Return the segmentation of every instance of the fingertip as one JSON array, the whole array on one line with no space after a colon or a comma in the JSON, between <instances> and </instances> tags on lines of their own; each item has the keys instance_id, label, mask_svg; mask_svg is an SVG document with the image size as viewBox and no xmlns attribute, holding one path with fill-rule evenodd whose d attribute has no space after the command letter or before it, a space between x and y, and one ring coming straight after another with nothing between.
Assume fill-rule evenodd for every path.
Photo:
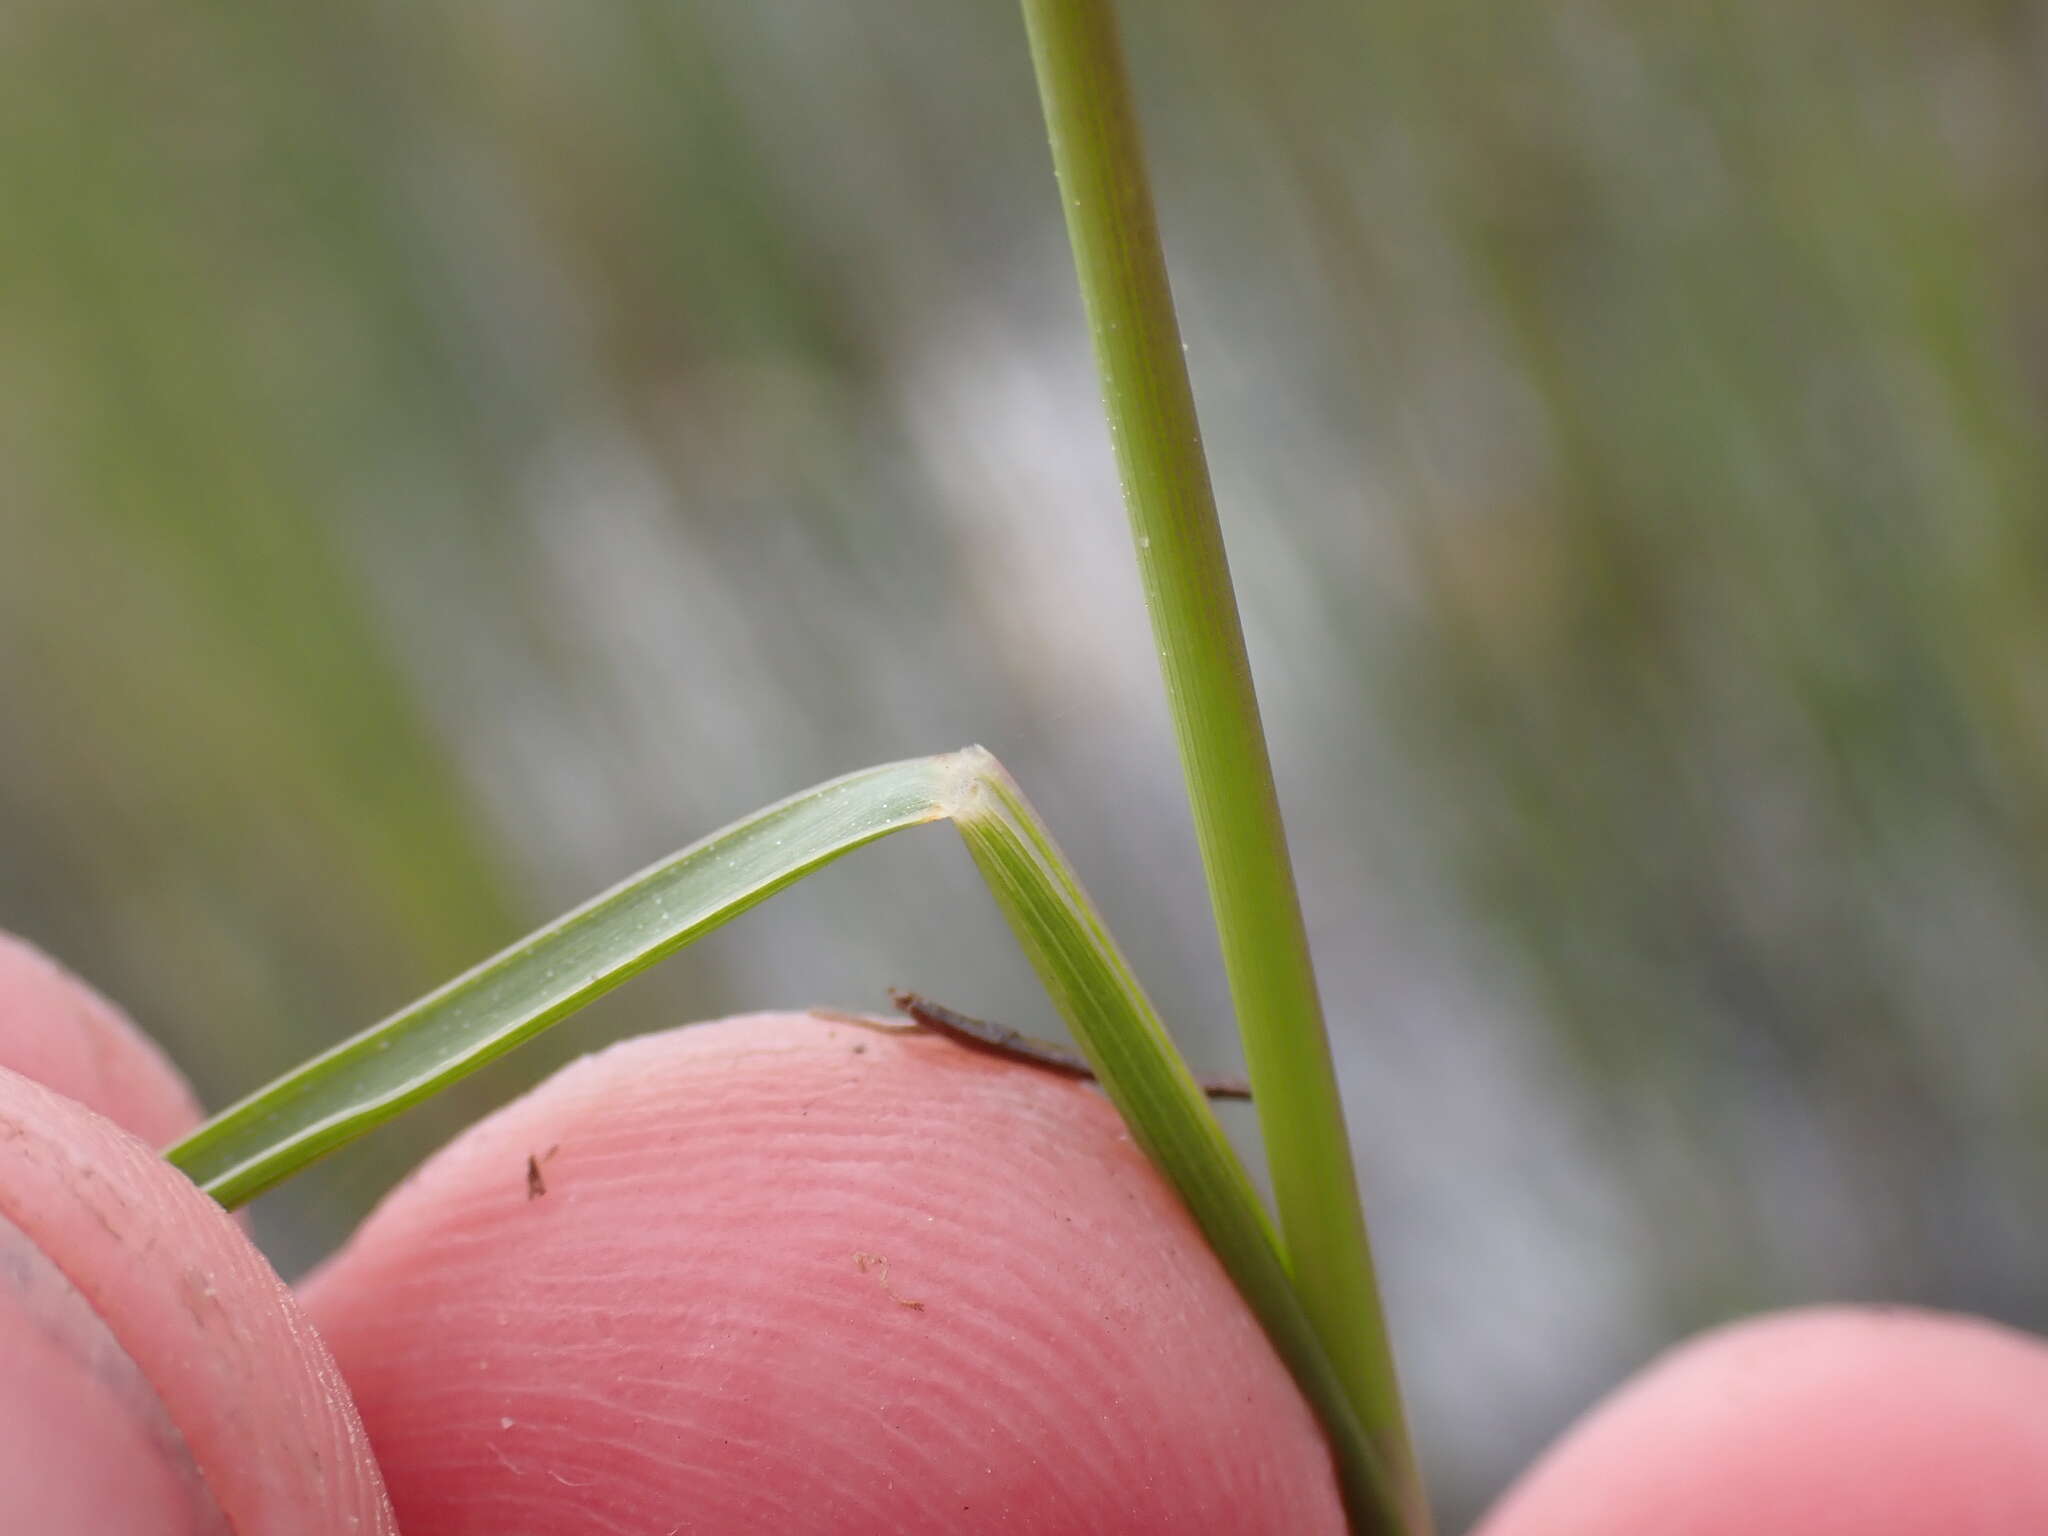
<instances>
[{"instance_id":1,"label":"fingertip","mask_svg":"<svg viewBox=\"0 0 2048 1536\"><path fill-rule=\"evenodd\" d=\"M1717 1330L1672 1351L1589 1415L1530 1470L1481 1526L1479 1536L1617 1536L1651 1529L1677 1536L1799 1536L1835 1532L1872 1536L1997 1536L2048 1529L2048 1342L1983 1320L1904 1308L1834 1307L1779 1314Z\"/></svg>"},{"instance_id":2,"label":"fingertip","mask_svg":"<svg viewBox=\"0 0 2048 1536\"><path fill-rule=\"evenodd\" d=\"M114 1005L40 949L11 934L0 932L0 1068L14 1071L84 1105L152 1145L165 1146L190 1130L202 1116L189 1085L160 1049Z\"/></svg>"},{"instance_id":3,"label":"fingertip","mask_svg":"<svg viewBox=\"0 0 2048 1536\"><path fill-rule=\"evenodd\" d=\"M761 1015L644 1038L583 1061L462 1136L391 1197L307 1289L306 1302L350 1379L406 1529L415 1536L495 1530L514 1508L532 1536L582 1529L600 1517L629 1529L676 1508L718 1531L1151 1531L1316 1532L1342 1529L1328 1453L1309 1411L1200 1236L1095 1089L914 1033L807 1015Z\"/></svg>"},{"instance_id":4,"label":"fingertip","mask_svg":"<svg viewBox=\"0 0 2048 1536\"><path fill-rule=\"evenodd\" d=\"M74 1523L37 1529L126 1530L132 1526L80 1514L80 1499L103 1493L156 1513L136 1530L217 1529L212 1510L233 1530L396 1536L373 1461L334 1364L287 1290L229 1216L136 1138L74 1101L10 1071L0 1070L0 1232L7 1230L17 1261L0 1268L0 1327L24 1343L0 1378L0 1418L35 1434L13 1444L17 1459L45 1440L53 1449L38 1466L19 1467L9 1495L66 1494ZM61 1479L102 1468L106 1486L64 1489Z\"/></svg>"},{"instance_id":5,"label":"fingertip","mask_svg":"<svg viewBox=\"0 0 2048 1536\"><path fill-rule=\"evenodd\" d=\"M7 1280L0 1288L0 1359L7 1363L0 1385L0 1488L6 1489L6 1528L59 1536L116 1531L126 1536L176 1536L217 1526L220 1518L158 1398L76 1291L20 1233L0 1221L0 1262Z\"/></svg>"}]
</instances>

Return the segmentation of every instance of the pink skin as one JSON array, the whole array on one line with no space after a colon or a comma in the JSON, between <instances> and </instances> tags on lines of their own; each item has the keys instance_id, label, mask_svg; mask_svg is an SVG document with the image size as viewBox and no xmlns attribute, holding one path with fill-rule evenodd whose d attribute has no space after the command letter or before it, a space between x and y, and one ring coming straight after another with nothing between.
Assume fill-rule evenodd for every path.
<instances>
[{"instance_id":1,"label":"pink skin","mask_svg":"<svg viewBox=\"0 0 2048 1536\"><path fill-rule=\"evenodd\" d=\"M1675 1350L1590 1414L1520 1480L1474 1536L1757 1536L2027 1536L2048 1530L2048 1343L1975 1319L1899 1309L1819 1309L1774 1316L1716 1331Z\"/></svg>"},{"instance_id":2,"label":"pink skin","mask_svg":"<svg viewBox=\"0 0 2048 1536\"><path fill-rule=\"evenodd\" d=\"M39 1063L115 1120L0 1067L0 1419L0 1520L9 1530L160 1536L232 1531L396 1536L371 1455L333 1363L289 1293L232 1219L117 1122L144 1127L154 1139L191 1122L190 1091L115 1011L24 946L0 940L0 1061Z\"/></svg>"},{"instance_id":3,"label":"pink skin","mask_svg":"<svg viewBox=\"0 0 2048 1536\"><path fill-rule=\"evenodd\" d=\"M330 1335L411 1536L504 1531L1325 1531L1340 1529L1326 1457L1309 1417L1197 1236L1092 1089L934 1040L799 1014L742 1019L639 1041L582 1063L460 1138L390 1198L296 1304L236 1227L115 1121L164 1140L193 1115L185 1086L115 1011L38 955L0 937L0 1524L50 1533L396 1533L354 1406L306 1312ZM1595 1411L1511 1490L1477 1536L2019 1536L2048 1529L2048 1343L1964 1318L1834 1309L1763 1319L1686 1345ZM17 1077L10 1065L42 1072L113 1119ZM528 1156L540 1157L543 1193L528 1199Z\"/></svg>"},{"instance_id":4,"label":"pink skin","mask_svg":"<svg viewBox=\"0 0 2048 1536\"><path fill-rule=\"evenodd\" d=\"M199 1105L187 1084L156 1047L121 1012L39 950L0 931L0 1067L18 1073L92 1109L154 1146L168 1144L199 1123Z\"/></svg>"},{"instance_id":5,"label":"pink skin","mask_svg":"<svg viewBox=\"0 0 2048 1536\"><path fill-rule=\"evenodd\" d=\"M802 1014L753 1016L634 1041L585 1060L461 1137L390 1198L305 1293L356 1394L408 1536L462 1533L892 1531L1337 1533L1343 1527L1327 1452L1290 1379L1188 1219L1093 1087L918 1033ZM530 1195L528 1157L539 1157L544 1193Z\"/></svg>"}]
</instances>

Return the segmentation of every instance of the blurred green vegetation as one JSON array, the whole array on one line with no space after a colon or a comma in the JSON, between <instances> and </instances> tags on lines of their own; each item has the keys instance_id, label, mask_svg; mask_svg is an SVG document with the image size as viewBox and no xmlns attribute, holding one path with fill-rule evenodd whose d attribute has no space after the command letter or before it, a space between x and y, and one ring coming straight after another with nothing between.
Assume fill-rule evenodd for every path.
<instances>
[{"instance_id":1,"label":"blurred green vegetation","mask_svg":"<svg viewBox=\"0 0 2048 1536\"><path fill-rule=\"evenodd\" d=\"M1696 3L1135 0L1125 8L1194 366L1334 1011L1423 1452L1455 1519L1596 1388L1675 1332L1748 1307L1859 1294L1977 1308L2043 1326L2048 851L2048 17L2011 0ZM603 883L773 796L857 765L982 739L1005 758L1071 849L1166 1012L1220 1066L1225 1011L1113 489L1018 22L1006 7L881 0L853 9L656 3L252 9L206 0L26 0L0 28L0 918L95 979L170 1045L216 1104L423 990ZM954 850L907 838L780 899L446 1107L420 1114L259 1208L287 1263L312 1258L421 1150L547 1064L615 1032L751 1005L875 1005L890 982L1044 1028L1029 976Z\"/></svg>"}]
</instances>

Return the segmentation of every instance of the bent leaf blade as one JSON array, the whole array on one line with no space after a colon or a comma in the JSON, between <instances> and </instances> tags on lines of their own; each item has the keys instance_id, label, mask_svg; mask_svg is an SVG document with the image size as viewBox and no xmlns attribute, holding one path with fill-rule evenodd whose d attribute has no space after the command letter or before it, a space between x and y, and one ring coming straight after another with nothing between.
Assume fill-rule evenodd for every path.
<instances>
[{"instance_id":1,"label":"bent leaf blade","mask_svg":"<svg viewBox=\"0 0 2048 1536\"><path fill-rule=\"evenodd\" d=\"M585 1004L826 863L888 833L943 818L936 791L945 779L945 756L882 765L827 782L754 813L631 877L364 1032L338 1045L215 1117L166 1153L170 1161L225 1205L238 1205L568 1016Z\"/></svg>"}]
</instances>

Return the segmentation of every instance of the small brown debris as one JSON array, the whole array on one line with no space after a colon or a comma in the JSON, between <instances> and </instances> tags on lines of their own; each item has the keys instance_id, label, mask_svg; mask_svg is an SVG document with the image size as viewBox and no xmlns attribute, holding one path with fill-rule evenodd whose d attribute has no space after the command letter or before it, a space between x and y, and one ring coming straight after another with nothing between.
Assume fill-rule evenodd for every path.
<instances>
[{"instance_id":1,"label":"small brown debris","mask_svg":"<svg viewBox=\"0 0 2048 1536\"><path fill-rule=\"evenodd\" d=\"M864 1273L873 1270L877 1272L880 1285L886 1294L901 1307L921 1311L925 1309L924 1301L906 1298L895 1290L889 1279L889 1262L885 1257L865 1252L856 1252L853 1256L857 1269Z\"/></svg>"},{"instance_id":2,"label":"small brown debris","mask_svg":"<svg viewBox=\"0 0 2048 1536\"><path fill-rule=\"evenodd\" d=\"M542 1165L554 1156L560 1149L559 1143L538 1156L529 1153L526 1162L526 1198L530 1201L546 1194L547 1188L541 1171Z\"/></svg>"},{"instance_id":3,"label":"small brown debris","mask_svg":"<svg viewBox=\"0 0 2048 1536\"><path fill-rule=\"evenodd\" d=\"M1041 1040L1008 1027L957 1012L920 995L899 989L891 989L889 995L895 1007L921 1026L941 1034L966 1047L1036 1066L1070 1077L1094 1081L1094 1070L1082 1054L1059 1043ZM1197 1078L1198 1087L1209 1098L1250 1099L1250 1085L1241 1078Z\"/></svg>"}]
</instances>

